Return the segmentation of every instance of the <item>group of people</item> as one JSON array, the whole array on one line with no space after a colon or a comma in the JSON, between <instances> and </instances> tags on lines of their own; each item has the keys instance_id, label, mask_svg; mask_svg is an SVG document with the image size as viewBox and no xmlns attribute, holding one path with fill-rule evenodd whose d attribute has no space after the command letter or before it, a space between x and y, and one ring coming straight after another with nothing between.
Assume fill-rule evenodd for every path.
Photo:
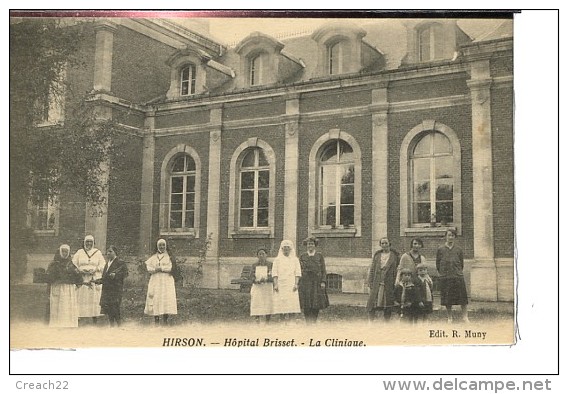
<instances>
[{"instance_id":1,"label":"group of people","mask_svg":"<svg viewBox=\"0 0 568 394\"><path fill-rule=\"evenodd\" d=\"M261 247L257 252L258 261L252 265L251 276L252 285L251 290L250 315L255 317L260 322L263 318L267 323L273 315L280 315L282 320L290 320L293 315L303 313L308 324L316 322L320 310L329 307L329 302L326 289L326 267L323 255L315 250L319 241L312 236L302 241L307 250L298 259L292 241L286 240L282 241L277 256L271 264L267 260L267 250Z\"/></svg>"},{"instance_id":2,"label":"group of people","mask_svg":"<svg viewBox=\"0 0 568 394\"><path fill-rule=\"evenodd\" d=\"M378 311L383 311L384 320L390 320L393 310L399 311L401 319L414 323L421 320L426 320L433 309L433 282L421 251L424 245L421 239L415 238L411 240L410 251L405 253L399 258L398 253L391 249L390 241L384 237L380 242L381 249L375 253L368 275L367 282L370 292L367 307L370 320L375 320ZM441 300L440 304L446 308L447 319L450 324L453 320L453 305L461 305L461 319L465 322L469 322L467 306L468 298L464 277L464 259L462 249L455 245L456 231L452 229L448 229L445 234L445 243L437 249L436 260L436 268L439 274L439 281Z\"/></svg>"},{"instance_id":3,"label":"group of people","mask_svg":"<svg viewBox=\"0 0 568 394\"><path fill-rule=\"evenodd\" d=\"M99 316L107 315L110 326L118 326L121 322L120 308L122 299L124 281L128 274L127 265L118 258L119 254L115 246L108 246L105 259L101 251L96 248L93 236L87 235L84 240L84 246L71 257L69 245L61 245L47 271L49 298L49 325L55 327L77 327L80 318L91 318L95 325ZM250 306L250 314L258 321L269 322L272 315L279 315L281 320L290 320L293 316L303 313L307 323L316 323L320 311L329 306L326 284L326 264L322 253L317 252L318 240L312 236L302 241L307 250L297 257L293 242L288 240L282 241L278 255L271 264L267 259L269 250L260 247L257 252L257 261L252 267L250 279L252 283ZM378 310L382 311L385 320L390 320L394 310L400 314L401 319L412 322L426 319L433 309L433 281L429 274L425 257L420 253L424 243L418 238L411 239L410 250L401 256L393 249L387 237L380 240L380 250L375 253L369 270L366 283L369 288L369 296L366 308L370 320L376 320ZM167 325L169 316L177 314L177 303L175 282L180 273L175 257L171 255L164 238L157 241L155 252L145 263L149 278L144 314L154 317L155 323ZM441 305L446 308L448 323L453 321L452 305L461 305L461 318L468 323L468 299L463 272L464 264L463 251L455 244L456 232L450 228L445 235L445 243L438 249L436 257L436 268L439 274Z\"/></svg>"},{"instance_id":4,"label":"group of people","mask_svg":"<svg viewBox=\"0 0 568 394\"><path fill-rule=\"evenodd\" d=\"M120 312L124 281L128 274L127 264L118 258L119 252L115 246L108 246L105 259L101 251L94 246L95 241L93 235L87 235L84 240L83 248L78 250L71 259L70 247L66 244L60 246L46 272L49 297L49 326L54 327L78 327L80 318L91 318L94 325L102 314L107 316L110 326L118 326L122 323ZM157 243L156 253L149 258L145 264L150 277L144 313L155 317L155 322L167 324L169 314L177 314L177 304L174 277L178 270L173 257L169 255L165 240L161 239Z\"/></svg>"},{"instance_id":5,"label":"group of people","mask_svg":"<svg viewBox=\"0 0 568 394\"><path fill-rule=\"evenodd\" d=\"M308 250L297 258L291 241L286 240L281 243L278 255L272 264L267 261L267 250L262 248L257 251L258 260L252 267L250 278L252 282L250 312L251 316L268 321L272 315L280 315L282 319L288 319L291 314L303 313L308 324L316 322L320 310L330 305L326 290L326 267L323 255L315 250L319 241L312 236L302 241ZM369 320L375 320L378 312L382 311L385 320L390 320L393 312L397 312L402 320L414 323L427 320L428 315L433 312L433 281L429 274L425 256L420 253L424 245L420 238L412 238L409 251L400 256L391 247L390 241L386 237L380 240L380 250L375 253L367 277L366 284L369 289L369 296L366 308L368 313ZM436 259L436 268L439 274L441 305L446 308L448 323L453 321L452 305L461 305L462 320L468 322L468 299L463 272L464 264L463 251L454 242L457 234L455 230L447 229L445 236L445 243L438 249Z\"/></svg>"}]
</instances>

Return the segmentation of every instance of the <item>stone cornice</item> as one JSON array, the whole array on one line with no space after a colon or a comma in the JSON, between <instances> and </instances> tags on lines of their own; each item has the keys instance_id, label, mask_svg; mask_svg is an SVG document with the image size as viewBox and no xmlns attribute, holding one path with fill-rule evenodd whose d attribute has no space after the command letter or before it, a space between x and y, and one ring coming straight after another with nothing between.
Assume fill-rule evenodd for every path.
<instances>
[{"instance_id":1,"label":"stone cornice","mask_svg":"<svg viewBox=\"0 0 568 394\"><path fill-rule=\"evenodd\" d=\"M506 51L513 51L513 41L512 36L511 38L507 38L481 42L476 42L460 46L466 61L475 60L487 59L493 57L496 53Z\"/></svg>"}]
</instances>

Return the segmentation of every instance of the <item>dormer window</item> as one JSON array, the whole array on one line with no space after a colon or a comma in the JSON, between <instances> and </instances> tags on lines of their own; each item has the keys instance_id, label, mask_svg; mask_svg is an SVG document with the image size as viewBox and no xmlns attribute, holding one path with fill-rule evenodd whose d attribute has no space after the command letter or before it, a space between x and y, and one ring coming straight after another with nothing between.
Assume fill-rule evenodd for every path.
<instances>
[{"instance_id":1,"label":"dormer window","mask_svg":"<svg viewBox=\"0 0 568 394\"><path fill-rule=\"evenodd\" d=\"M181 69L180 76L180 96L186 96L190 95L195 94L196 82L196 69L193 63L185 66Z\"/></svg>"},{"instance_id":2,"label":"dormer window","mask_svg":"<svg viewBox=\"0 0 568 394\"><path fill-rule=\"evenodd\" d=\"M341 40L340 42L336 42L328 45L328 71L330 75L333 75L342 73L343 48Z\"/></svg>"},{"instance_id":3,"label":"dormer window","mask_svg":"<svg viewBox=\"0 0 568 394\"><path fill-rule=\"evenodd\" d=\"M281 76L281 65L286 66L287 64L281 52L284 46L284 44L267 35L255 31L245 38L235 47L235 51L240 57L239 72L238 70L236 85L240 87L244 87L257 86L271 84L278 82Z\"/></svg>"},{"instance_id":4,"label":"dormer window","mask_svg":"<svg viewBox=\"0 0 568 394\"><path fill-rule=\"evenodd\" d=\"M424 62L443 58L443 52L444 44L442 26L436 23L432 23L421 27L418 31L418 52L420 62Z\"/></svg>"},{"instance_id":5,"label":"dormer window","mask_svg":"<svg viewBox=\"0 0 568 394\"><path fill-rule=\"evenodd\" d=\"M337 22L333 22L324 25L315 31L311 37L318 44L317 53L318 61L315 76L321 76L334 75L357 72L361 71L363 64L363 53L362 38L366 35L365 31L353 23Z\"/></svg>"},{"instance_id":6,"label":"dormer window","mask_svg":"<svg viewBox=\"0 0 568 394\"><path fill-rule=\"evenodd\" d=\"M261 54L258 54L249 59L249 82L250 86L255 86L261 84L262 70L262 58Z\"/></svg>"}]
</instances>

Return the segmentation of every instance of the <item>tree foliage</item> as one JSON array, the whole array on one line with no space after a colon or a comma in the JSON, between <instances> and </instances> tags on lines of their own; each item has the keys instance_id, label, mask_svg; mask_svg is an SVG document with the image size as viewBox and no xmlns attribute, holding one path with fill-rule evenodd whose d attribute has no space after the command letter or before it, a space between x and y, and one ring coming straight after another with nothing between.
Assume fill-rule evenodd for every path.
<instances>
[{"instance_id":1,"label":"tree foliage","mask_svg":"<svg viewBox=\"0 0 568 394\"><path fill-rule=\"evenodd\" d=\"M16 174L25 190L10 190L19 195L29 195L34 202L53 198L63 189L72 188L89 201L96 203L103 202L106 183L101 175L112 149L112 138L116 129L113 120L101 120L97 112L97 107L88 100L89 92L78 94L64 77L69 70L85 67L80 50L85 37L82 25L68 26L57 19L41 18L25 20L12 25L10 31L10 84L11 118L10 126L11 158L10 165L12 174ZM54 101L63 100L65 105L64 123L49 127L36 127L45 115L45 106Z\"/></svg>"},{"instance_id":2,"label":"tree foliage","mask_svg":"<svg viewBox=\"0 0 568 394\"><path fill-rule=\"evenodd\" d=\"M11 276L19 276L25 268L26 252L30 252L32 231L26 227L28 200L36 203L54 199L61 191L71 189L88 201L98 204L105 202L106 180L103 174L113 149L112 139L116 132L115 122L101 119L100 110L88 97L94 92L78 92L69 80L69 75L89 78L86 68L84 41L92 36L92 29L88 30L89 21L72 24L56 18L25 18L18 21L11 20L10 28L10 246ZM49 105L64 104L63 121L42 127L38 127L46 117Z\"/></svg>"}]
</instances>

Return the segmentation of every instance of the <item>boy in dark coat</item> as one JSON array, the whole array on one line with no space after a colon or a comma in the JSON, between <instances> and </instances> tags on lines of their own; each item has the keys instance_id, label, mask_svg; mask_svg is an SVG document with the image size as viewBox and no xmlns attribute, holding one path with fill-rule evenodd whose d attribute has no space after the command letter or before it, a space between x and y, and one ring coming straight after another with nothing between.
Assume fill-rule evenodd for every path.
<instances>
[{"instance_id":1,"label":"boy in dark coat","mask_svg":"<svg viewBox=\"0 0 568 394\"><path fill-rule=\"evenodd\" d=\"M420 311L424 306L424 304L421 296L420 285L416 281L412 279L412 270L404 268L400 272L401 276L401 280L395 289L395 304L400 307L400 314L401 320L407 321L411 323L415 323L420 315Z\"/></svg>"}]
</instances>

